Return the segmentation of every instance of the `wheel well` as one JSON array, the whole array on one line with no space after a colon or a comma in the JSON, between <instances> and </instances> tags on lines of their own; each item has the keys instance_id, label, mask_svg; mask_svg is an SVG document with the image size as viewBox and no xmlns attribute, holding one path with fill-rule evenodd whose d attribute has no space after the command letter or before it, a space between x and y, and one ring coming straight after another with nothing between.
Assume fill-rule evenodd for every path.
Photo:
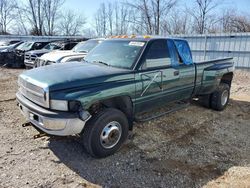
<instances>
[{"instance_id":1,"label":"wheel well","mask_svg":"<svg viewBox=\"0 0 250 188\"><path fill-rule=\"evenodd\" d=\"M133 104L131 98L128 96L118 96L120 97L115 97L111 98L96 102L95 104L91 105L91 107L89 109L90 113L95 113L102 109L103 108L114 108L118 109L124 113L128 119L129 125L129 130L132 130L133 126L134 117L133 114Z\"/></svg>"},{"instance_id":2,"label":"wheel well","mask_svg":"<svg viewBox=\"0 0 250 188\"><path fill-rule=\"evenodd\" d=\"M221 83L225 83L229 85L231 88L231 85L233 77L233 73L231 71L230 73L224 74L221 79Z\"/></svg>"}]
</instances>

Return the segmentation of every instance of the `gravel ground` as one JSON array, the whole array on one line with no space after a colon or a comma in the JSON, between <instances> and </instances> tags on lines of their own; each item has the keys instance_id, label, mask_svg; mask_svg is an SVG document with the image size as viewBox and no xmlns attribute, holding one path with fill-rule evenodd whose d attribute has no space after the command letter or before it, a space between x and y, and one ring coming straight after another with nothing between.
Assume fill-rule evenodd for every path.
<instances>
[{"instance_id":1,"label":"gravel ground","mask_svg":"<svg viewBox=\"0 0 250 188\"><path fill-rule=\"evenodd\" d=\"M148 122L136 124L132 136L121 150L114 155L104 159L94 159L87 155L82 147L75 138L51 138L45 137L34 140L33 136L38 133L33 127L22 128L21 124L25 121L16 106L15 97L17 77L23 70L0 69L0 144L0 187L128 187L245 187L250 187L250 86L250 72L244 71L236 71L233 83L231 99L228 108L222 112L218 112L203 108L194 103L187 108L166 116Z\"/></svg>"}]
</instances>

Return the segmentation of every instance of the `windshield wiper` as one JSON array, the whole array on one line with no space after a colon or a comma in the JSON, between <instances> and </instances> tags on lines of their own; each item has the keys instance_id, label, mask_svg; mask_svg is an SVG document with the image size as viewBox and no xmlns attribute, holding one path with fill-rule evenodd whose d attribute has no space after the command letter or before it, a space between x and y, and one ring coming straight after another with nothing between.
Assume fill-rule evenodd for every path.
<instances>
[{"instance_id":1,"label":"windshield wiper","mask_svg":"<svg viewBox=\"0 0 250 188\"><path fill-rule=\"evenodd\" d=\"M93 63L98 63L103 64L107 66L111 66L109 64L101 61L93 61Z\"/></svg>"}]
</instances>

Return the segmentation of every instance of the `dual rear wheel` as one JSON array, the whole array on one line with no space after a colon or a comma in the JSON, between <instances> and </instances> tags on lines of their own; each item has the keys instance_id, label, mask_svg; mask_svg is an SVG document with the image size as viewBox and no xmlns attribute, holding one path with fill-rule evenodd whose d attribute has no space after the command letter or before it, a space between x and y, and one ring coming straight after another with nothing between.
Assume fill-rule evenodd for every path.
<instances>
[{"instance_id":1,"label":"dual rear wheel","mask_svg":"<svg viewBox=\"0 0 250 188\"><path fill-rule=\"evenodd\" d=\"M227 105L229 101L230 93L230 87L229 85L225 83L221 83L216 90L216 91L211 94L202 96L199 97L199 100L202 105L208 108L211 108L215 110L220 111L224 110Z\"/></svg>"}]
</instances>

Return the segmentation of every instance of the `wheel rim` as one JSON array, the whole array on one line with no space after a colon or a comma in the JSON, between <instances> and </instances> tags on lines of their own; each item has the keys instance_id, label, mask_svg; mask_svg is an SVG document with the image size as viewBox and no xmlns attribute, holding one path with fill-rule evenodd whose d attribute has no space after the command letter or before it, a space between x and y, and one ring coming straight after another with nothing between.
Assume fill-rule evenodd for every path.
<instances>
[{"instance_id":1,"label":"wheel rim","mask_svg":"<svg viewBox=\"0 0 250 188\"><path fill-rule=\"evenodd\" d=\"M226 89L225 92L224 90L221 96L221 103L223 107L227 102L228 100L229 93Z\"/></svg>"},{"instance_id":2,"label":"wheel rim","mask_svg":"<svg viewBox=\"0 0 250 188\"><path fill-rule=\"evenodd\" d=\"M116 121L111 121L113 122L108 123L103 129L100 136L100 140L101 144L104 148L109 149L115 146L119 141L121 137L122 131L120 123Z\"/></svg>"}]
</instances>

